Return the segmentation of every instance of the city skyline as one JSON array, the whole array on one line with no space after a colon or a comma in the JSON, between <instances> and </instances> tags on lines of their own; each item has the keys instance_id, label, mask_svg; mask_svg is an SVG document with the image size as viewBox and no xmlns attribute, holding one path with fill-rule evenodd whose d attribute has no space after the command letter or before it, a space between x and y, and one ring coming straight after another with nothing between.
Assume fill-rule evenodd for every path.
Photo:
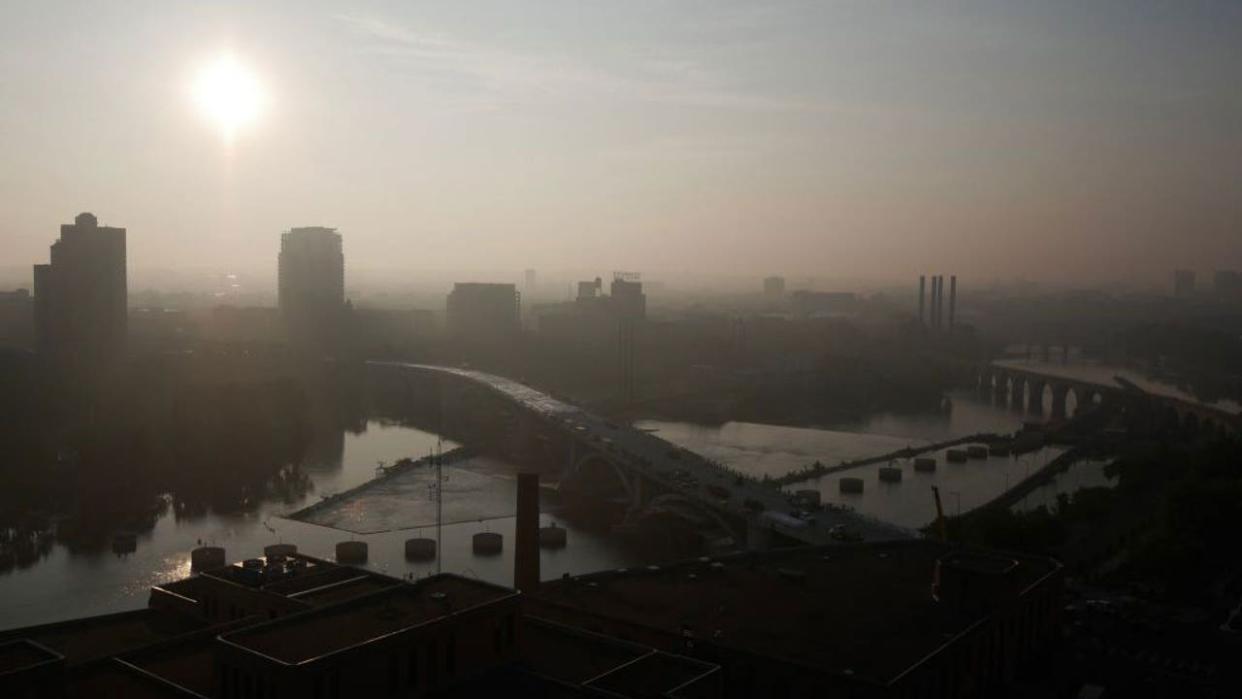
<instances>
[{"instance_id":1,"label":"city skyline","mask_svg":"<svg viewBox=\"0 0 1242 699\"><path fill-rule=\"evenodd\" d=\"M1031 7L981 3L948 14L914 6L879 8L851 5L641 6L574 12L549 5L516 13L490 7L413 9L374 3L345 14L325 4L300 5L298 14L233 5L73 6L50 15L32 6L7 11L0 132L11 165L0 198L6 212L4 266L32 263L61 212L87 210L128 224L136 270L179 260L225 268L271 259L289 222L320 221L349 232L357 267L493 268L500 259L539 269L636 268L667 276L692 267L723 275L766 274L907 278L929 263L980 279L1027 277L1062 283L1166 280L1170 268L1237 268L1239 203L1224 183L1238 180L1241 102L1229 79L1242 39L1236 6L1109 3ZM224 55L243 67L234 88L263 92L263 105L217 104L212 113L246 121L227 145L203 118L195 76ZM86 156L102 164L95 172L79 167Z\"/></svg>"}]
</instances>

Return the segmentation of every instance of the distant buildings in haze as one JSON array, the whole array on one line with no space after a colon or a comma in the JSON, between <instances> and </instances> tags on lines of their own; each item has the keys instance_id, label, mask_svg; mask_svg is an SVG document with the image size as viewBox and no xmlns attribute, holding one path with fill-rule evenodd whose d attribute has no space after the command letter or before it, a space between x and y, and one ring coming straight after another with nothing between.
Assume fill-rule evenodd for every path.
<instances>
[{"instance_id":1,"label":"distant buildings in haze","mask_svg":"<svg viewBox=\"0 0 1242 699\"><path fill-rule=\"evenodd\" d=\"M1195 293L1196 277L1194 270L1188 270L1182 269L1174 271L1173 276L1174 296L1181 298L1186 298L1191 296Z\"/></svg>"},{"instance_id":2,"label":"distant buildings in haze","mask_svg":"<svg viewBox=\"0 0 1242 699\"><path fill-rule=\"evenodd\" d=\"M36 347L40 353L60 358L91 363L115 358L124 352L127 332L127 301L126 229L99 225L96 217L89 212L76 216L74 223L61 225L60 238L50 247L50 263L34 265L34 298L33 305Z\"/></svg>"},{"instance_id":3,"label":"distant buildings in haze","mask_svg":"<svg viewBox=\"0 0 1242 699\"><path fill-rule=\"evenodd\" d=\"M784 277L780 276L768 276L763 281L763 294L770 297L780 297L784 296L786 289L786 281Z\"/></svg>"},{"instance_id":4,"label":"distant buildings in haze","mask_svg":"<svg viewBox=\"0 0 1242 699\"><path fill-rule=\"evenodd\" d=\"M1189 269L1177 269L1172 272L1172 293L1174 297L1181 299L1197 298L1201 300L1215 299L1217 301L1233 302L1242 300L1242 271L1225 269L1217 270L1210 276L1210 287L1207 275L1204 275L1204 282L1200 283L1196 271Z\"/></svg>"},{"instance_id":5,"label":"distant buildings in haze","mask_svg":"<svg viewBox=\"0 0 1242 699\"><path fill-rule=\"evenodd\" d=\"M1235 299L1242 298L1242 272L1235 270L1219 270L1215 272L1214 281L1214 291L1217 296L1226 299Z\"/></svg>"},{"instance_id":6,"label":"distant buildings in haze","mask_svg":"<svg viewBox=\"0 0 1242 699\"><path fill-rule=\"evenodd\" d=\"M611 301L613 311L618 318L625 320L643 320L646 316L646 297L643 291L643 285L636 273L616 273L610 287Z\"/></svg>"},{"instance_id":7,"label":"distant buildings in haze","mask_svg":"<svg viewBox=\"0 0 1242 699\"><path fill-rule=\"evenodd\" d=\"M513 337L520 330L520 295L514 284L489 283L456 283L448 296L446 306L446 319L448 332L454 339L469 343L484 343Z\"/></svg>"}]
</instances>

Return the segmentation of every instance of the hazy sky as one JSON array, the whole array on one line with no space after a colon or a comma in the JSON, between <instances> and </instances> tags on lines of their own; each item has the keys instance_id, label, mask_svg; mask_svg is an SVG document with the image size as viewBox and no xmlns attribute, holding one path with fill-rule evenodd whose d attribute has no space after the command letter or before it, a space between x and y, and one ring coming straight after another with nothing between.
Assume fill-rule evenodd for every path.
<instances>
[{"instance_id":1,"label":"hazy sky","mask_svg":"<svg viewBox=\"0 0 1242 699\"><path fill-rule=\"evenodd\" d=\"M1232 2L743 2L393 2L389 3L59 2L4 2L0 19L0 267L44 261L59 224L88 209L108 224L128 227L131 267L272 267L281 230L304 224L340 227L350 268L633 268L663 277L694 267L725 273L896 277L934 268L963 275L1084 280L1093 276L1158 278L1174 267L1242 267L1242 3ZM269 100L265 112L228 147L189 96L197 71L227 50L254 72Z\"/></svg>"}]
</instances>

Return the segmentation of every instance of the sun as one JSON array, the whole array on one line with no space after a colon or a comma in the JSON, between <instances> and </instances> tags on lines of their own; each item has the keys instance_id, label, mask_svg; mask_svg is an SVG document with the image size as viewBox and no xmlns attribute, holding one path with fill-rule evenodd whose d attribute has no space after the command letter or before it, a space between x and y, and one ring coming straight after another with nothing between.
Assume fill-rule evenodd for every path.
<instances>
[{"instance_id":1,"label":"sun","mask_svg":"<svg viewBox=\"0 0 1242 699\"><path fill-rule=\"evenodd\" d=\"M266 95L260 82L254 73L231 54L224 54L209 62L200 69L192 88L193 99L200 113L218 127L225 139L231 141L241 128L254 122L262 113L266 104Z\"/></svg>"}]
</instances>

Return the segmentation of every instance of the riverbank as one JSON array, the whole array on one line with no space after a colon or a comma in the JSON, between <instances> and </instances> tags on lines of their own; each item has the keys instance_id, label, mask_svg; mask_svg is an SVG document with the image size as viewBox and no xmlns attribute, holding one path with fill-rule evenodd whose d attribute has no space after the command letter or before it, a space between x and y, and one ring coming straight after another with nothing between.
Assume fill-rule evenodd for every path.
<instances>
[{"instance_id":1,"label":"riverbank","mask_svg":"<svg viewBox=\"0 0 1242 699\"><path fill-rule=\"evenodd\" d=\"M1045 485L1057 475L1066 471L1076 463L1084 460L1109 456L1106 450L1087 446L1073 446L1067 451L1058 456L1036 471L996 497L966 513L963 517L977 516L994 510L1011 508L1032 492Z\"/></svg>"}]
</instances>

